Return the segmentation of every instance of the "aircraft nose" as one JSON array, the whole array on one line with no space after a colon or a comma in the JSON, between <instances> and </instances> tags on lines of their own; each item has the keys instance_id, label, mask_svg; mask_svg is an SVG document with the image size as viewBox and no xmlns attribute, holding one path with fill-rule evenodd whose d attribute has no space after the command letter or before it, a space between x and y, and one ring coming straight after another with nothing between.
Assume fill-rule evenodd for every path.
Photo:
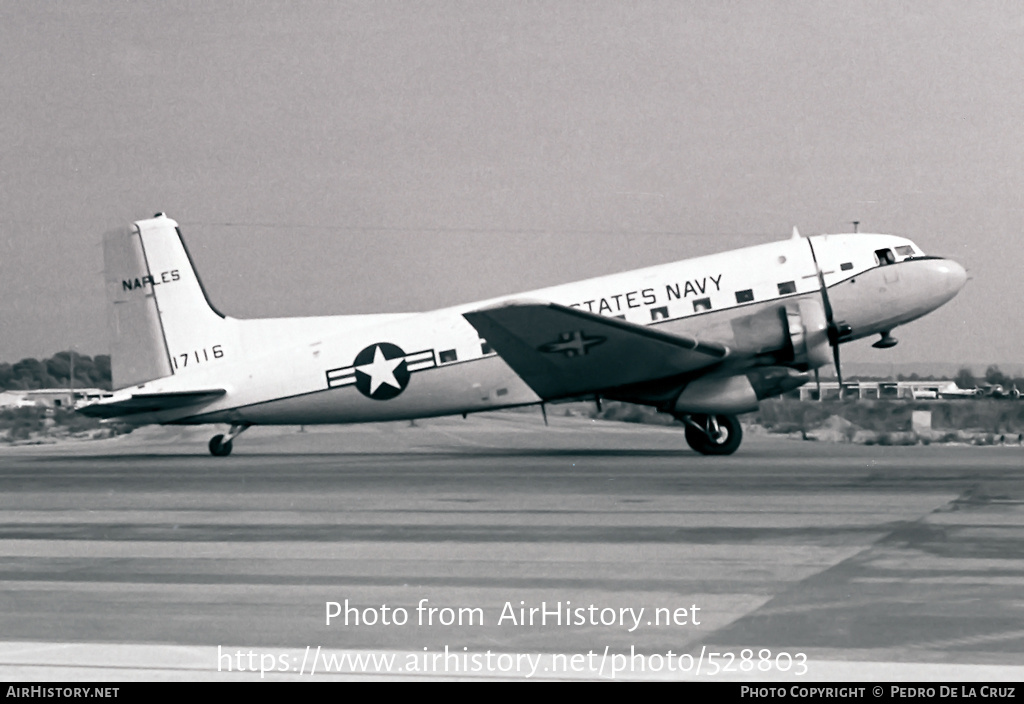
<instances>
[{"instance_id":1,"label":"aircraft nose","mask_svg":"<svg viewBox=\"0 0 1024 704\"><path fill-rule=\"evenodd\" d=\"M963 287L967 280L967 272L965 268L957 262L949 259L940 259L935 262L933 269L933 275L941 282L940 285L951 298L957 294Z\"/></svg>"},{"instance_id":2,"label":"aircraft nose","mask_svg":"<svg viewBox=\"0 0 1024 704\"><path fill-rule=\"evenodd\" d=\"M964 267L957 262L950 259L938 258L920 261L919 275L921 302L931 311L954 298L966 283L967 273Z\"/></svg>"}]
</instances>

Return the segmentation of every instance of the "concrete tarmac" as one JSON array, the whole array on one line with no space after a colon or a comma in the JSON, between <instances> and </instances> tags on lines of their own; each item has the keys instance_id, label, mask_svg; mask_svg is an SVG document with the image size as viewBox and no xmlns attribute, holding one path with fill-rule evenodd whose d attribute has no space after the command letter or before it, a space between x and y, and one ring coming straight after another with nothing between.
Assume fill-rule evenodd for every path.
<instances>
[{"instance_id":1,"label":"concrete tarmac","mask_svg":"<svg viewBox=\"0 0 1024 704\"><path fill-rule=\"evenodd\" d=\"M1024 680L1024 447L872 447L824 444L750 435L731 458L707 458L688 451L681 430L556 416L546 428L537 413L502 413L451 419L334 428L253 428L238 438L231 458L210 458L204 445L216 428L150 428L110 440L0 449L0 675L9 680L465 678L833 680Z\"/></svg>"}]
</instances>

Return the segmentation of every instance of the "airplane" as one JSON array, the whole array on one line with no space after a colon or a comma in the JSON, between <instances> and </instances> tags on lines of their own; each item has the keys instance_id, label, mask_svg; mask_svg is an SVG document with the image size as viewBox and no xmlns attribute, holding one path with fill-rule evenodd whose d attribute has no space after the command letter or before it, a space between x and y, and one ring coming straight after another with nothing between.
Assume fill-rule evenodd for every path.
<instances>
[{"instance_id":1,"label":"airplane","mask_svg":"<svg viewBox=\"0 0 1024 704\"><path fill-rule=\"evenodd\" d=\"M230 424L230 430L208 441L211 455L228 456L238 435L253 425L307 425L409 420L563 401L608 399L651 406L682 421L687 444L701 455L729 455L739 448L743 433L737 415L756 410L760 401L804 385L820 367L834 362L841 383L840 344L879 334L878 348L897 344L890 331L932 311L953 298L967 281L964 267L949 259L927 255L909 239L887 234L835 234L804 237L796 230L785 240L427 312L272 319L235 319L222 314L209 300L175 221L160 213L103 238L114 392L110 397L78 408L84 415L134 424Z\"/></svg>"},{"instance_id":2,"label":"airplane","mask_svg":"<svg viewBox=\"0 0 1024 704\"><path fill-rule=\"evenodd\" d=\"M954 380L937 389L939 398L946 399L974 398L984 395L984 391L977 388L961 389Z\"/></svg>"},{"instance_id":3,"label":"airplane","mask_svg":"<svg viewBox=\"0 0 1024 704\"><path fill-rule=\"evenodd\" d=\"M984 389L980 389L981 395L997 399L1020 399L1021 393L1017 388L1014 383L1009 390L1000 384L986 384Z\"/></svg>"}]
</instances>

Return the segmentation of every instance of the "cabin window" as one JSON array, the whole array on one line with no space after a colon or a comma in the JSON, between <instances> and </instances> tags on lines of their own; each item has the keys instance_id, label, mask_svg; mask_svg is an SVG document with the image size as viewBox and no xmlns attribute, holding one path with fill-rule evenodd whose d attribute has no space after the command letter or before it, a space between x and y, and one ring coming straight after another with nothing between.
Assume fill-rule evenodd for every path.
<instances>
[{"instance_id":1,"label":"cabin window","mask_svg":"<svg viewBox=\"0 0 1024 704\"><path fill-rule=\"evenodd\" d=\"M886 249L875 250L876 259L879 265L882 266L890 265L895 263L895 257L891 249L886 248Z\"/></svg>"},{"instance_id":2,"label":"cabin window","mask_svg":"<svg viewBox=\"0 0 1024 704\"><path fill-rule=\"evenodd\" d=\"M488 355L493 353L493 350L487 341L481 340L480 344L481 348L481 353L484 355Z\"/></svg>"},{"instance_id":3,"label":"cabin window","mask_svg":"<svg viewBox=\"0 0 1024 704\"><path fill-rule=\"evenodd\" d=\"M841 270L843 271L847 271L853 269L853 263L850 262L846 262L841 264Z\"/></svg>"},{"instance_id":4,"label":"cabin window","mask_svg":"<svg viewBox=\"0 0 1024 704\"><path fill-rule=\"evenodd\" d=\"M656 321L666 319L668 318L668 310L667 306L661 306L663 307L653 308L650 312L652 321Z\"/></svg>"},{"instance_id":5,"label":"cabin window","mask_svg":"<svg viewBox=\"0 0 1024 704\"><path fill-rule=\"evenodd\" d=\"M736 301L737 303L741 303L752 302L754 299L754 297L752 289L746 289L748 290L737 291L735 295Z\"/></svg>"},{"instance_id":6,"label":"cabin window","mask_svg":"<svg viewBox=\"0 0 1024 704\"><path fill-rule=\"evenodd\" d=\"M457 361L457 355L456 350L452 349L447 350L439 352L439 359L441 364L449 363Z\"/></svg>"},{"instance_id":7,"label":"cabin window","mask_svg":"<svg viewBox=\"0 0 1024 704\"><path fill-rule=\"evenodd\" d=\"M796 286L794 281L789 281L787 282L783 282L778 284L778 290L780 295L792 294L796 292Z\"/></svg>"},{"instance_id":8,"label":"cabin window","mask_svg":"<svg viewBox=\"0 0 1024 704\"><path fill-rule=\"evenodd\" d=\"M710 298L703 298L701 299L697 299L693 301L693 306L694 312L702 312L711 310L711 305Z\"/></svg>"},{"instance_id":9,"label":"cabin window","mask_svg":"<svg viewBox=\"0 0 1024 704\"><path fill-rule=\"evenodd\" d=\"M498 388L496 392L497 397L498 396L504 396L508 394L508 389L506 388Z\"/></svg>"},{"instance_id":10,"label":"cabin window","mask_svg":"<svg viewBox=\"0 0 1024 704\"><path fill-rule=\"evenodd\" d=\"M895 249L897 255L902 256L913 256L914 252L912 247L907 245L903 245L905 246L900 246Z\"/></svg>"}]
</instances>

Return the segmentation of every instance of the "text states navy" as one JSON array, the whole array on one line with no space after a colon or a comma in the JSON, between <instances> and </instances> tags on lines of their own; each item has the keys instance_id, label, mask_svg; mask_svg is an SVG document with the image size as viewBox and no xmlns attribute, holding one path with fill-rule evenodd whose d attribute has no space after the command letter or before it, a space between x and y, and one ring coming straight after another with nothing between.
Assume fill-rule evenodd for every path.
<instances>
[{"instance_id":1,"label":"text states navy","mask_svg":"<svg viewBox=\"0 0 1024 704\"><path fill-rule=\"evenodd\" d=\"M682 282L668 283L662 287L650 287L617 293L610 293L579 302L569 304L569 307L577 308L602 315L612 315L621 314L630 310L656 306L662 303L666 304L670 301L702 296L710 292L712 284L715 292L721 291L722 273Z\"/></svg>"},{"instance_id":2,"label":"text states navy","mask_svg":"<svg viewBox=\"0 0 1024 704\"><path fill-rule=\"evenodd\" d=\"M604 316L617 317L639 325L663 324L717 311L739 309L792 296L817 294L819 287L815 266L808 240L802 238L766 244L588 280L549 288L509 298L546 300ZM861 235L854 239L844 236L830 236L826 241L818 237L815 246L828 286L876 266L872 249L880 245L875 236ZM678 329L692 335L706 328L716 328L723 316L711 316L710 320L694 322ZM495 299L477 305L501 302Z\"/></svg>"}]
</instances>

